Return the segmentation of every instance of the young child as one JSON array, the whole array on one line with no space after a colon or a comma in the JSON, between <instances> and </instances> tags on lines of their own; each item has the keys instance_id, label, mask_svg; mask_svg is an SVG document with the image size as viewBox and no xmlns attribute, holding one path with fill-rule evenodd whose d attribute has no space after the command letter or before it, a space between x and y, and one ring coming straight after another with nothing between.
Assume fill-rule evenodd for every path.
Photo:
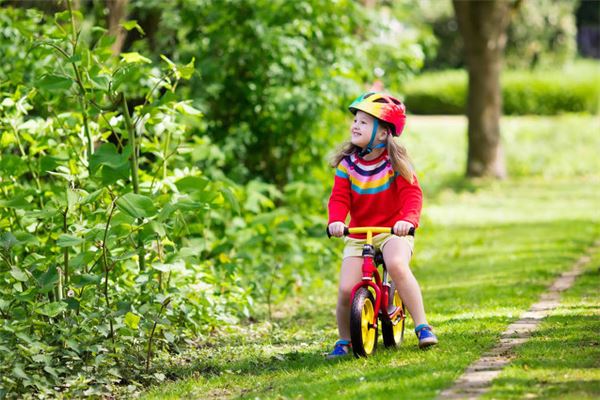
<instances>
[{"instance_id":1,"label":"young child","mask_svg":"<svg viewBox=\"0 0 600 400\"><path fill-rule=\"evenodd\" d=\"M334 184L328 206L329 211L328 230L333 236L342 237L346 218L350 212L350 227L369 226L391 226L395 234L379 234L373 237L374 246L381 249L389 273L416 326L415 332L421 349L437 344L437 338L427 323L420 287L409 267L414 241L412 236L406 236L410 228L418 226L422 203L422 193L404 147L397 143L393 137L401 135L405 122L405 107L400 101L386 94L370 92L359 97L348 108L355 116L350 130L351 138L332 159L332 167L336 168ZM348 355L350 346L350 298L352 287L362 279L362 247L366 239L364 235L349 235L345 240L336 311L339 338L328 358Z\"/></svg>"}]
</instances>

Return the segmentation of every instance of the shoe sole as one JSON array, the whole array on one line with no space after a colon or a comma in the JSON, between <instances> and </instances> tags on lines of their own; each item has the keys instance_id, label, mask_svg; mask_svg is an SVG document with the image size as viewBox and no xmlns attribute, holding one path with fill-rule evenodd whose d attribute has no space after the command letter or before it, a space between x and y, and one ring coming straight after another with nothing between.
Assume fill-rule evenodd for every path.
<instances>
[{"instance_id":1,"label":"shoe sole","mask_svg":"<svg viewBox=\"0 0 600 400\"><path fill-rule=\"evenodd\" d=\"M419 347L420 349L424 349L432 346L437 344L438 342L437 340L433 339L424 339L423 341L419 342Z\"/></svg>"}]
</instances>

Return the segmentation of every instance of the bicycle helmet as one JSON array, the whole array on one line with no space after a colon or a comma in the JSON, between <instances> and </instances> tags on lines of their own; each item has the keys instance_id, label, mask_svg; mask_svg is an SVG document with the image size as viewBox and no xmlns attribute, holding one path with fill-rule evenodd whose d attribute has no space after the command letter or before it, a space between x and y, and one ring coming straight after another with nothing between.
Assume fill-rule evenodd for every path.
<instances>
[{"instance_id":1,"label":"bicycle helmet","mask_svg":"<svg viewBox=\"0 0 600 400\"><path fill-rule=\"evenodd\" d=\"M373 92L369 92L362 95L352 102L348 109L355 115L359 110L367 113L375 118L370 141L366 147L358 154L362 157L370 153L373 149L385 147L383 143L373 146L374 141L379 123L379 120L389 123L392 129L392 136L400 136L404 127L406 118L405 107L402 102L391 96L381 93Z\"/></svg>"},{"instance_id":2,"label":"bicycle helmet","mask_svg":"<svg viewBox=\"0 0 600 400\"><path fill-rule=\"evenodd\" d=\"M369 92L362 95L352 102L348 109L354 114L359 110L366 112L376 118L391 124L393 128L393 136L400 136L405 125L406 115L405 105L397 99L387 94L375 92Z\"/></svg>"}]
</instances>

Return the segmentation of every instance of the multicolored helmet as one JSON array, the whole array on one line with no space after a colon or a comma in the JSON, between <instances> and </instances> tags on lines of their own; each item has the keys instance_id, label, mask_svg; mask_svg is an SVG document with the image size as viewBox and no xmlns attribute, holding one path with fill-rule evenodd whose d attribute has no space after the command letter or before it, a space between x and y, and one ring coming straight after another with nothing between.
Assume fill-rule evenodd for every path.
<instances>
[{"instance_id":1,"label":"multicolored helmet","mask_svg":"<svg viewBox=\"0 0 600 400\"><path fill-rule=\"evenodd\" d=\"M393 129L392 135L396 136L400 136L405 125L406 117L406 112L404 104L397 99L387 94L374 92L370 92L360 96L349 105L349 109L354 115L359 110L367 113L375 117L392 125Z\"/></svg>"}]
</instances>

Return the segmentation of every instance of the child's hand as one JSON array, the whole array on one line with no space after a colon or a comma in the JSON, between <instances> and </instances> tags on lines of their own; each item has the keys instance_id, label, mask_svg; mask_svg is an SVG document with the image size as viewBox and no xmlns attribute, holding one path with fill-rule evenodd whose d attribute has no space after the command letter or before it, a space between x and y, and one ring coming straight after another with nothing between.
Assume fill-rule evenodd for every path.
<instances>
[{"instance_id":1,"label":"child's hand","mask_svg":"<svg viewBox=\"0 0 600 400\"><path fill-rule=\"evenodd\" d=\"M393 228L393 233L399 236L404 236L408 235L410 228L414 228L414 226L412 223L405 221L401 220L396 222Z\"/></svg>"},{"instance_id":2,"label":"child's hand","mask_svg":"<svg viewBox=\"0 0 600 400\"><path fill-rule=\"evenodd\" d=\"M338 237L342 237L344 233L345 224L344 223L337 221L339 222L334 222L329 225L328 227L329 233L333 236Z\"/></svg>"}]
</instances>

